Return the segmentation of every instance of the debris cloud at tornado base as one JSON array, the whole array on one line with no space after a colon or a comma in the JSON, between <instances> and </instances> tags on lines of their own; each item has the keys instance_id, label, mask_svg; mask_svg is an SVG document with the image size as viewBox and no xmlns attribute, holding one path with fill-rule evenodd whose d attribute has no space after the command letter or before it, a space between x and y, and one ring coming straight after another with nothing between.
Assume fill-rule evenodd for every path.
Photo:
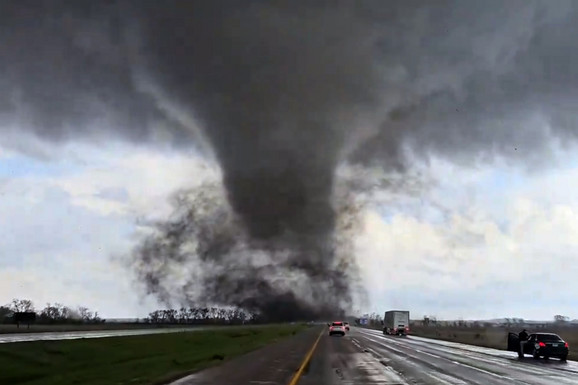
<instances>
[{"instance_id":1,"label":"debris cloud at tornado base","mask_svg":"<svg viewBox=\"0 0 578 385\"><path fill-rule=\"evenodd\" d=\"M302 318L348 308L358 281L350 240L358 229L358 205L372 181L336 172L345 164L360 168L375 167L405 175L413 168L412 162L434 156L467 166L502 158L531 170L551 166L557 147L575 143L577 121L572 109L578 99L578 55L573 38L578 32L576 3L561 0L554 5L537 1L486 2L474 4L456 1L430 2L329 1L99 2L51 0L33 8L28 1L2 1L0 16L3 40L0 57L5 66L0 99L2 145L30 153L34 150L18 141L21 134L32 135L51 145L80 140L104 143L119 139L154 146L163 140L179 151L195 148L211 153L222 172L216 180L175 198L175 214L169 221L152 226L153 233L136 248L129 262L149 290L164 302L208 302L246 307L277 319ZM424 184L407 180L377 184L382 189L408 195Z\"/></svg>"}]
</instances>

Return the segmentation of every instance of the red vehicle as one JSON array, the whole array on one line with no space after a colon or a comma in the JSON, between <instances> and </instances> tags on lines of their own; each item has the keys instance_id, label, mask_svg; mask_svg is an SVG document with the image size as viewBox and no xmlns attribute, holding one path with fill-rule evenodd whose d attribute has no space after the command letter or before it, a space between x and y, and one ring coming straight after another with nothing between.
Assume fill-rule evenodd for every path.
<instances>
[{"instance_id":1,"label":"red vehicle","mask_svg":"<svg viewBox=\"0 0 578 385\"><path fill-rule=\"evenodd\" d=\"M339 321L336 321L329 325L329 336L338 335L345 336L345 326L343 322Z\"/></svg>"}]
</instances>

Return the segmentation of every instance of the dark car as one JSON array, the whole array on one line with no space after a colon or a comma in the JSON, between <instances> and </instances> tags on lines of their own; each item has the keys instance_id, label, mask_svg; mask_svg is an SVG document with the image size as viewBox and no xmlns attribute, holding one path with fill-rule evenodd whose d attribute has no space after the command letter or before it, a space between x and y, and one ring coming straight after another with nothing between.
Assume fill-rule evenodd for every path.
<instances>
[{"instance_id":1,"label":"dark car","mask_svg":"<svg viewBox=\"0 0 578 385\"><path fill-rule=\"evenodd\" d=\"M345 327L343 323L344 322L336 321L329 326L329 336L338 335L345 336Z\"/></svg>"},{"instance_id":2,"label":"dark car","mask_svg":"<svg viewBox=\"0 0 578 385\"><path fill-rule=\"evenodd\" d=\"M514 333L509 333L508 338L508 350L517 352L521 359L526 354L531 354L536 359L543 357L547 359L551 357L559 358L562 361L566 361L568 356L569 348L569 344L556 334L552 333L534 333L529 335L527 341L520 341L518 335ZM520 348L520 342L522 342L522 348Z\"/></svg>"}]
</instances>

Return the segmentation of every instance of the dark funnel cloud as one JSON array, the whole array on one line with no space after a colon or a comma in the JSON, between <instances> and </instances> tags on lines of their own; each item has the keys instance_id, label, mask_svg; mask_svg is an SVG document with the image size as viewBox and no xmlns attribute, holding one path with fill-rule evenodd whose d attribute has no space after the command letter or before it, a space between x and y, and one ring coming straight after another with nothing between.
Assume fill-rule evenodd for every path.
<instances>
[{"instance_id":1,"label":"dark funnel cloud","mask_svg":"<svg viewBox=\"0 0 578 385\"><path fill-rule=\"evenodd\" d=\"M334 227L334 215L330 200L333 184L334 173L347 132L360 116L359 110L377 105L379 91L374 51L370 49L375 42L371 35L372 26L363 24L352 7L343 2L327 2L313 3L278 1L210 2L183 2L174 2L172 7L159 6L150 12L158 16L145 25L147 49L151 55L151 67L164 88L172 90L180 99L189 101L202 125L222 167L229 200L246 225L250 235L258 239L276 238L286 232L292 232L313 239L315 244L331 235Z\"/></svg>"},{"instance_id":2,"label":"dark funnel cloud","mask_svg":"<svg viewBox=\"0 0 578 385\"><path fill-rule=\"evenodd\" d=\"M355 8L345 2L312 3L276 1L270 2L248 1L244 2L174 2L170 8L160 4L144 12L158 16L140 24L150 59L148 65L164 89L170 89L179 100L186 100L193 108L222 168L226 197L238 221L234 227L245 230L209 239L215 233L196 235L210 250L194 249L204 263L219 260L218 268L227 270L205 274L202 297L246 307L280 319L312 317L339 311L352 300L347 265L353 265L353 254L347 255L347 262L339 264L336 238L336 209L333 195L335 170L340 160L348 132L368 109L375 109L379 102L379 82L375 52L374 24L360 18ZM171 232L164 228L146 253L176 259L164 250L156 249ZM191 230L202 228L200 223L190 223L190 213L178 224L186 224L185 238L191 238ZM260 267L253 254L266 254L274 258ZM298 286L308 286L313 289L299 294ZM157 271L145 279L156 283ZM280 281L293 283L289 287ZM243 266L235 266L244 259Z\"/></svg>"},{"instance_id":3,"label":"dark funnel cloud","mask_svg":"<svg viewBox=\"0 0 578 385\"><path fill-rule=\"evenodd\" d=\"M362 171L376 168L399 177L378 181L377 186L398 195L416 194L428 183L413 178L414 163L434 156L472 167L502 159L530 170L551 166L556 150L574 145L577 131L578 79L578 7L574 1L332 1L42 1L1 1L0 6L0 118L0 146L25 150L20 137L33 135L51 144L82 140L125 140L148 145L170 142L176 150L207 145L219 166L222 183L207 183L192 191L179 192L174 199L175 214L167 221L150 225L151 234L134 250L129 263L148 291L167 303L214 303L239 306L260 312L272 320L326 316L346 310L357 293L359 273L354 262L352 240L359 228L358 219L375 174Z\"/></svg>"}]
</instances>

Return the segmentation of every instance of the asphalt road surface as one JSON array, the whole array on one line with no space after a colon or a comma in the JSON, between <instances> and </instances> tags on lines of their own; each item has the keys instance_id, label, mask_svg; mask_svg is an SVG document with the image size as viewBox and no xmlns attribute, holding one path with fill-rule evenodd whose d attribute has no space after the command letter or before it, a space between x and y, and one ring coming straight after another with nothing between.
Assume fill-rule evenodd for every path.
<instances>
[{"instance_id":1,"label":"asphalt road surface","mask_svg":"<svg viewBox=\"0 0 578 385\"><path fill-rule=\"evenodd\" d=\"M321 331L322 335L311 359L297 385L355 385L378 384L449 385L529 384L534 385L557 384L578 384L578 362L563 363L556 359L544 360L535 360L531 357L519 360L515 353L416 337L402 337L384 336L380 331L353 328L345 337L329 337L326 330L313 327L310 331L242 357L227 362L220 366L199 373L177 382L172 385L262 384L271 385L288 385Z\"/></svg>"},{"instance_id":2,"label":"asphalt road surface","mask_svg":"<svg viewBox=\"0 0 578 385\"><path fill-rule=\"evenodd\" d=\"M22 333L18 333L0 334L0 343L5 343L26 342L48 340L66 340L88 338L101 338L108 337L129 336L166 333L183 332L192 332L197 331L206 330L210 327L196 327L192 328L177 328L147 329L114 330L92 331L57 332Z\"/></svg>"},{"instance_id":3,"label":"asphalt road surface","mask_svg":"<svg viewBox=\"0 0 578 385\"><path fill-rule=\"evenodd\" d=\"M534 385L551 384L578 384L578 363L574 362L563 363L555 359L547 360L535 360L531 357L519 360L516 353L414 337L384 336L381 331L352 328L350 334L344 338L328 337L320 344L312 361L309 373L301 378L300 385L324 384L425 384L423 385L474 384L484 385L491 384L530 384Z\"/></svg>"}]
</instances>

